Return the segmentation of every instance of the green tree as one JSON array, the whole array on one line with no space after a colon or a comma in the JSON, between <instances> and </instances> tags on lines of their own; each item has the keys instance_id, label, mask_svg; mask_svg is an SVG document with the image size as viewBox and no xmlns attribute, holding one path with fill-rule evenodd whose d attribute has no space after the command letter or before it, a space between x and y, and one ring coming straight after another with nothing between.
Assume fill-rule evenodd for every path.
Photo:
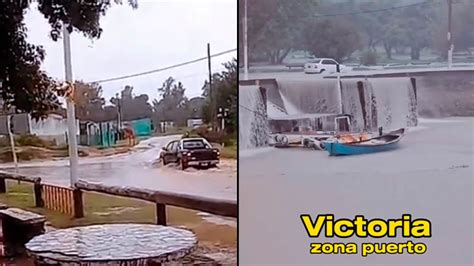
<instances>
[{"instance_id":1,"label":"green tree","mask_svg":"<svg viewBox=\"0 0 474 266\"><path fill-rule=\"evenodd\" d=\"M58 109L60 105L55 93L56 81L50 78L45 72L40 69L41 64L45 57L45 52L43 47L28 43L26 39L27 28L24 22L24 16L32 1L0 1L0 67L1 95L7 108L14 107L18 111L28 112L35 118L43 117L52 110ZM61 36L62 22L67 25L70 32L74 30L83 33L85 37L98 39L102 31L99 22L100 16L104 15L113 2L109 0L70 1L62 0L55 1L49 0L36 0L38 9L48 21L51 26L50 37L56 41ZM136 9L137 5L136 0L129 0L129 4ZM122 1L113 1L118 3Z\"/></svg>"},{"instance_id":2,"label":"green tree","mask_svg":"<svg viewBox=\"0 0 474 266\"><path fill-rule=\"evenodd\" d=\"M471 27L474 23L474 6L471 1L456 1L452 8L452 38L455 51L469 51L469 47L474 47L474 32ZM447 20L448 8L447 3L443 3L440 7L437 14L436 26L433 41L433 48L439 52L446 60L449 46L447 39L448 19Z\"/></svg>"},{"instance_id":3,"label":"green tree","mask_svg":"<svg viewBox=\"0 0 474 266\"><path fill-rule=\"evenodd\" d=\"M169 77L158 90L160 100L153 100L153 106L155 118L155 121L174 121L176 125L184 126L188 117L189 113L188 106L188 100L185 94L185 90L184 85L180 82L176 82L175 78Z\"/></svg>"},{"instance_id":4,"label":"green tree","mask_svg":"<svg viewBox=\"0 0 474 266\"><path fill-rule=\"evenodd\" d=\"M341 61L349 57L355 51L361 48L361 38L355 27L350 23L344 20L333 20L325 19L327 20L313 21L305 26L305 35L301 46L307 51L318 57L327 57L334 58L339 61Z\"/></svg>"},{"instance_id":5,"label":"green tree","mask_svg":"<svg viewBox=\"0 0 474 266\"><path fill-rule=\"evenodd\" d=\"M435 18L436 13L433 5L417 5L419 6L414 6L400 10L397 14L399 18L396 22L402 31L401 36L403 36L404 42L410 49L411 59L416 60L420 60L420 53L422 49L431 46L434 34L434 30L437 26L435 22Z\"/></svg>"},{"instance_id":6,"label":"green tree","mask_svg":"<svg viewBox=\"0 0 474 266\"><path fill-rule=\"evenodd\" d=\"M226 129L230 133L234 133L237 128L237 98L238 94L237 83L237 59L232 59L234 60L224 63L225 70L219 73L214 73L212 77L212 93L214 104L211 105L208 82L206 81L202 89L203 91L202 95L206 98L206 103L203 108L203 112L206 122L217 122L217 117L211 117L211 110L216 115L219 108L228 109L229 111Z\"/></svg>"},{"instance_id":7,"label":"green tree","mask_svg":"<svg viewBox=\"0 0 474 266\"><path fill-rule=\"evenodd\" d=\"M310 16L315 15L317 0L300 0L296 1L278 0L248 0L248 34L249 50L252 56L263 55L272 63L280 63L293 48L298 45L299 40L303 33L301 27ZM241 1L239 4L239 17L240 29L243 29L243 24L244 6ZM241 30L239 33L239 47L242 47L243 34Z\"/></svg>"},{"instance_id":8,"label":"green tree","mask_svg":"<svg viewBox=\"0 0 474 266\"><path fill-rule=\"evenodd\" d=\"M119 97L112 97L110 101L117 109L119 104L120 105L122 120L127 121L144 118L148 118L152 116L152 106L148 102L149 98L147 94L143 94L136 96L133 93L133 87L127 84L121 92Z\"/></svg>"},{"instance_id":9,"label":"green tree","mask_svg":"<svg viewBox=\"0 0 474 266\"><path fill-rule=\"evenodd\" d=\"M75 86L74 97L76 117L80 119L86 120L90 120L94 121L98 119L98 113L103 112L103 107L105 103L105 100L102 96L102 89L100 85L96 83L86 83L82 81L76 81Z\"/></svg>"}]
</instances>

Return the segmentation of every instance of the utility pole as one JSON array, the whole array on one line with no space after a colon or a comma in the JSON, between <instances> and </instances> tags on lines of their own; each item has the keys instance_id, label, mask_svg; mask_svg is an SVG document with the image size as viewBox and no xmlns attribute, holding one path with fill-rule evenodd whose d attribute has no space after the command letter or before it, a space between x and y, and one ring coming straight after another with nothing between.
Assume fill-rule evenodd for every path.
<instances>
[{"instance_id":1,"label":"utility pole","mask_svg":"<svg viewBox=\"0 0 474 266\"><path fill-rule=\"evenodd\" d=\"M213 130L214 128L214 118L215 120L214 113L215 113L214 100L212 88L212 79L211 60L210 47L210 43L207 44L208 62L209 80L209 95L210 99L211 113L210 112L212 124Z\"/></svg>"},{"instance_id":2,"label":"utility pole","mask_svg":"<svg viewBox=\"0 0 474 266\"><path fill-rule=\"evenodd\" d=\"M244 44L244 80L248 80L248 44L247 27L248 29L247 20L247 0L244 0L244 36L243 40Z\"/></svg>"},{"instance_id":3,"label":"utility pole","mask_svg":"<svg viewBox=\"0 0 474 266\"><path fill-rule=\"evenodd\" d=\"M451 69L452 65L452 58L454 47L452 40L451 30L452 22L452 0L448 0L448 28L447 39L449 47L448 54L448 68Z\"/></svg>"},{"instance_id":4,"label":"utility pole","mask_svg":"<svg viewBox=\"0 0 474 266\"><path fill-rule=\"evenodd\" d=\"M70 186L73 187L78 180L77 178L78 160L78 153L76 133L77 132L76 127L75 110L74 103L72 98L74 93L73 92L66 98L67 104L67 116L69 147L70 173ZM68 81L69 86L73 86L72 67L71 58L70 35L65 24L63 24L63 39L64 53L65 73L65 77L67 83Z\"/></svg>"},{"instance_id":5,"label":"utility pole","mask_svg":"<svg viewBox=\"0 0 474 266\"><path fill-rule=\"evenodd\" d=\"M12 156L15 168L15 172L18 173L18 165L16 152L14 140L13 129L12 130L13 126L12 120L13 116L9 114L9 108L7 108L7 106L5 102L4 103L3 110L1 111L5 112L6 116L6 123L7 129L9 136L10 143L12 152ZM3 83L2 79L1 81L0 79L0 89L2 89Z\"/></svg>"},{"instance_id":6,"label":"utility pole","mask_svg":"<svg viewBox=\"0 0 474 266\"><path fill-rule=\"evenodd\" d=\"M119 93L116 93L117 107L117 124L118 122L117 126L119 130L122 129L121 112L121 99L119 97Z\"/></svg>"},{"instance_id":7,"label":"utility pole","mask_svg":"<svg viewBox=\"0 0 474 266\"><path fill-rule=\"evenodd\" d=\"M342 114L343 112L342 95L342 90L340 74L340 64L336 65L337 75L337 91L339 99L339 114Z\"/></svg>"},{"instance_id":8,"label":"utility pole","mask_svg":"<svg viewBox=\"0 0 474 266\"><path fill-rule=\"evenodd\" d=\"M12 155L15 168L15 172L18 173L18 164L16 151L15 146L13 131L13 118L14 116L10 114L8 114L6 118L7 122L7 128L9 136L11 148L12 150Z\"/></svg>"}]
</instances>

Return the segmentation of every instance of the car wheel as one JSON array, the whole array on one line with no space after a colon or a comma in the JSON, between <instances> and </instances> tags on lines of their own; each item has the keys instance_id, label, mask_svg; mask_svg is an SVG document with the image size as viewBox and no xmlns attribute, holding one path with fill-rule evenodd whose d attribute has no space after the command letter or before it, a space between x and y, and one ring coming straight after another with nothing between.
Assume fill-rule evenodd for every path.
<instances>
[{"instance_id":1,"label":"car wheel","mask_svg":"<svg viewBox=\"0 0 474 266\"><path fill-rule=\"evenodd\" d=\"M163 165L167 165L169 163L164 159L166 158L162 157L161 160L163 164Z\"/></svg>"},{"instance_id":2,"label":"car wheel","mask_svg":"<svg viewBox=\"0 0 474 266\"><path fill-rule=\"evenodd\" d=\"M321 69L320 73L319 71L320 74L324 72L325 70L326 69Z\"/></svg>"},{"instance_id":3,"label":"car wheel","mask_svg":"<svg viewBox=\"0 0 474 266\"><path fill-rule=\"evenodd\" d=\"M181 162L181 166L182 170L186 170L184 169L188 168L188 166L186 162L182 161Z\"/></svg>"}]
</instances>

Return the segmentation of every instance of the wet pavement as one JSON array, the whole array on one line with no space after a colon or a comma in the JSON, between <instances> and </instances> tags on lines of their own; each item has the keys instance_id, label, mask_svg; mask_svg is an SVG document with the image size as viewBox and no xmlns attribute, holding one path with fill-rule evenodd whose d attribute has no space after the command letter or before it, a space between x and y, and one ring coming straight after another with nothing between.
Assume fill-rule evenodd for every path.
<instances>
[{"instance_id":1,"label":"wet pavement","mask_svg":"<svg viewBox=\"0 0 474 266\"><path fill-rule=\"evenodd\" d=\"M180 138L180 136L168 136L164 137L154 137L140 142L132 152L99 158L79 158L79 164L78 175L80 180L119 186L128 186L189 194L217 198L236 200L237 179L236 162L231 160L222 160L219 167L215 168L199 170L190 168L183 171L173 165L161 166L155 162L162 147L172 140ZM69 161L66 159L53 161L21 163L19 173L27 175L38 176L42 178L44 183L67 186L70 184L69 177ZM0 164L0 170L14 172L13 164Z\"/></svg>"},{"instance_id":2,"label":"wet pavement","mask_svg":"<svg viewBox=\"0 0 474 266\"><path fill-rule=\"evenodd\" d=\"M473 231L474 117L421 120L419 127L413 129L401 140L399 149L381 153L342 157L329 157L326 152L302 149L274 149L268 148L240 153L239 164L239 255L239 262L243 264L347 264L351 265L362 264L384 265L393 264L435 264L452 265L456 264L473 265ZM310 214L313 219L319 214L335 214L335 219L346 218L353 219L355 215L364 215L368 218L399 219L406 213L416 218L428 218L432 224L432 237L419 239L409 238L358 239L352 238L309 238L300 219L300 214ZM410 240L416 243L422 242L427 245L427 252L423 255L372 255L365 257L358 255L310 255L310 243L335 242L339 243L384 242L405 243Z\"/></svg>"}]
</instances>

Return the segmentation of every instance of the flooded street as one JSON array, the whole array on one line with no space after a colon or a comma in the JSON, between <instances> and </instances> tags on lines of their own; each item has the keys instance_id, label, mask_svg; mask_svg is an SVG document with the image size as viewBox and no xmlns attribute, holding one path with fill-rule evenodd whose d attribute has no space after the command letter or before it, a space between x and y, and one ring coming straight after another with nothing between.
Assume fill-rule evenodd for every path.
<instances>
[{"instance_id":1,"label":"flooded street","mask_svg":"<svg viewBox=\"0 0 474 266\"><path fill-rule=\"evenodd\" d=\"M400 148L394 151L356 156L340 157L329 157L326 152L303 149L277 149L264 148L246 152L247 156L240 156L239 172L240 200L240 261L244 264L292 264L297 257L299 263L347 263L354 264L371 263L381 265L400 263L439 263L443 264L472 263L473 183L474 117L438 119L420 119L420 126L411 129L400 143ZM361 239L352 238L342 239L309 238L300 219L300 214L310 214L313 218L319 214L335 214L335 219L346 218L352 219L356 215L364 215L369 219L377 218L392 219L399 218L406 213L432 220L433 238L425 239L398 238L393 240ZM339 242L405 242L409 241L426 243L428 250L424 256L406 254L395 256L383 256L373 255L365 258L357 255L309 255L310 243Z\"/></svg>"},{"instance_id":2,"label":"flooded street","mask_svg":"<svg viewBox=\"0 0 474 266\"><path fill-rule=\"evenodd\" d=\"M200 170L192 168L181 171L179 167L173 165L161 166L155 163L161 148L171 140L180 138L180 136L167 136L165 137L154 137L140 142L132 152L100 158L80 158L78 175L80 180L111 185L128 186L166 191L170 191L201 196L235 200L237 183L236 174L236 161L222 159L219 168ZM65 186L69 185L69 161L65 159L56 161L21 163L19 173L29 175L41 177L45 183L61 185ZM1 164L0 168L4 171L13 172L12 164Z\"/></svg>"}]
</instances>

